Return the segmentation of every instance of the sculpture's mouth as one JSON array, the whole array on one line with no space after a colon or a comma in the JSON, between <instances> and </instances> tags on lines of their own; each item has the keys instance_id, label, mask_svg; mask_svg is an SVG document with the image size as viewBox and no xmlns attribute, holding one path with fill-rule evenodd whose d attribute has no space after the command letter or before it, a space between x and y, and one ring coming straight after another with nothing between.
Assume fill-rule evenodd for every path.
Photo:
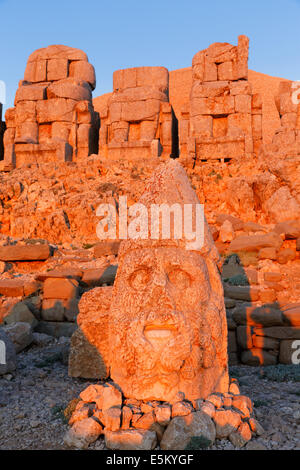
<instances>
[{"instance_id":1,"label":"sculpture's mouth","mask_svg":"<svg viewBox=\"0 0 300 470\"><path fill-rule=\"evenodd\" d=\"M177 329L174 325L170 324L147 324L144 329L144 335L149 342L151 343L154 348L160 348L167 342L168 342L171 337L177 333Z\"/></svg>"}]
</instances>

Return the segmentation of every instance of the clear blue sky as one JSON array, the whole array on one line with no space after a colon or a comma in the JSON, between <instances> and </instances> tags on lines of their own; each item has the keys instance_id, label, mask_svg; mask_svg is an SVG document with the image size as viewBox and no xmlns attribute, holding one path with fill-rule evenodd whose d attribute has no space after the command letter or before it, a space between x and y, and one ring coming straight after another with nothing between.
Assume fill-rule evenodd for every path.
<instances>
[{"instance_id":1,"label":"clear blue sky","mask_svg":"<svg viewBox=\"0 0 300 470\"><path fill-rule=\"evenodd\" d=\"M63 44L83 49L96 69L97 85L94 97L112 90L112 71L121 68L148 65L162 65L171 70L190 66L193 55L213 42L227 42L236 44L238 34L247 34L250 38L250 54L249 67L257 71L296 80L300 79L299 36L300 8L300 0L172 0L49 0L0 0L0 79L7 84L7 100L6 107L12 106L19 79L23 78L27 58L35 49L54 44Z\"/></svg>"}]
</instances>

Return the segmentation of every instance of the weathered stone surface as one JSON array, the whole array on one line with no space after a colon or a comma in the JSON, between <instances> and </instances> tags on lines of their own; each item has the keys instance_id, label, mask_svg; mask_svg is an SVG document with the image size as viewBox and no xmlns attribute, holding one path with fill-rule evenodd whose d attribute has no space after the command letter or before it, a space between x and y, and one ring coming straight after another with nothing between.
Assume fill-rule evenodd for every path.
<instances>
[{"instance_id":1,"label":"weathered stone surface","mask_svg":"<svg viewBox=\"0 0 300 470\"><path fill-rule=\"evenodd\" d=\"M265 259L276 260L277 258L277 251L275 247L266 247L260 249L258 255L259 259Z\"/></svg>"},{"instance_id":2,"label":"weathered stone surface","mask_svg":"<svg viewBox=\"0 0 300 470\"><path fill-rule=\"evenodd\" d=\"M157 441L156 433L153 431L138 429L130 429L126 430L122 430L114 432L112 431L105 432L105 443L108 449L117 450L151 450L155 448Z\"/></svg>"},{"instance_id":3,"label":"weathered stone surface","mask_svg":"<svg viewBox=\"0 0 300 470\"><path fill-rule=\"evenodd\" d=\"M245 326L238 326L236 332L238 345L243 349L251 349L253 345L253 335L251 327L247 325L243 325Z\"/></svg>"},{"instance_id":4,"label":"weathered stone surface","mask_svg":"<svg viewBox=\"0 0 300 470\"><path fill-rule=\"evenodd\" d=\"M266 365L275 365L277 362L277 357L274 355L269 353L269 352L262 349L254 348L253 348L246 351L242 351L241 356L241 362L244 364L253 366Z\"/></svg>"},{"instance_id":5,"label":"weathered stone surface","mask_svg":"<svg viewBox=\"0 0 300 470\"><path fill-rule=\"evenodd\" d=\"M225 220L220 229L219 235L220 239L223 243L226 242L231 242L234 238L234 232L233 227L230 221L229 220Z\"/></svg>"},{"instance_id":6,"label":"weathered stone surface","mask_svg":"<svg viewBox=\"0 0 300 470\"><path fill-rule=\"evenodd\" d=\"M44 283L43 294L44 299L70 299L76 297L78 289L78 282L73 279L65 279L47 278Z\"/></svg>"},{"instance_id":7,"label":"weathered stone surface","mask_svg":"<svg viewBox=\"0 0 300 470\"><path fill-rule=\"evenodd\" d=\"M15 304L11 310L9 314L10 315L5 316L3 323L7 325L13 324L19 322L24 323L28 323L33 329L37 324L38 322L32 313L24 302L20 302L16 304Z\"/></svg>"},{"instance_id":8,"label":"weathered stone surface","mask_svg":"<svg viewBox=\"0 0 300 470\"><path fill-rule=\"evenodd\" d=\"M14 371L17 366L16 353L14 345L10 338L4 330L0 327L0 376Z\"/></svg>"},{"instance_id":9,"label":"weathered stone surface","mask_svg":"<svg viewBox=\"0 0 300 470\"><path fill-rule=\"evenodd\" d=\"M44 321L40 321L35 329L37 332L42 333L58 338L62 336L71 337L74 332L77 328L77 326L75 323L67 322Z\"/></svg>"},{"instance_id":10,"label":"weathered stone surface","mask_svg":"<svg viewBox=\"0 0 300 470\"><path fill-rule=\"evenodd\" d=\"M71 429L67 431L66 435L64 437L64 443L69 447L73 447L79 449L87 449L89 445L97 440L102 433L102 427L97 421L92 418L87 418L82 420L75 422Z\"/></svg>"},{"instance_id":11,"label":"weathered stone surface","mask_svg":"<svg viewBox=\"0 0 300 470\"><path fill-rule=\"evenodd\" d=\"M283 319L285 324L293 327L298 326L300 327L300 304L290 304L288 308L286 307L282 308L282 313Z\"/></svg>"},{"instance_id":12,"label":"weathered stone surface","mask_svg":"<svg viewBox=\"0 0 300 470\"><path fill-rule=\"evenodd\" d=\"M156 422L162 425L162 426L166 426L169 422L171 418L171 407L168 405L160 405L156 407L155 407L154 411L155 417Z\"/></svg>"},{"instance_id":13,"label":"weathered stone surface","mask_svg":"<svg viewBox=\"0 0 300 470\"><path fill-rule=\"evenodd\" d=\"M288 248L284 249L283 249L278 252L277 259L280 264L285 264L290 261L293 261L296 257L296 251L292 249Z\"/></svg>"},{"instance_id":14,"label":"weathered stone surface","mask_svg":"<svg viewBox=\"0 0 300 470\"><path fill-rule=\"evenodd\" d=\"M154 430L155 420L155 419L153 411L149 411L149 412L144 413L140 418L135 421L133 425L135 428L146 429Z\"/></svg>"},{"instance_id":15,"label":"weathered stone surface","mask_svg":"<svg viewBox=\"0 0 300 470\"><path fill-rule=\"evenodd\" d=\"M118 265L109 265L102 268L88 269L84 271L82 279L83 283L89 286L103 286L104 284L109 285L113 285L116 276Z\"/></svg>"},{"instance_id":16,"label":"weathered stone surface","mask_svg":"<svg viewBox=\"0 0 300 470\"><path fill-rule=\"evenodd\" d=\"M201 411L206 414L210 417L213 418L215 414L216 410L214 404L209 401L205 401L200 407L200 411Z\"/></svg>"},{"instance_id":17,"label":"weathered stone surface","mask_svg":"<svg viewBox=\"0 0 300 470\"><path fill-rule=\"evenodd\" d=\"M282 246L282 240L278 234L272 232L264 235L242 235L234 239L230 244L229 248L231 252L248 251L257 251L263 248L268 247L272 247L278 249Z\"/></svg>"},{"instance_id":18,"label":"weathered stone surface","mask_svg":"<svg viewBox=\"0 0 300 470\"><path fill-rule=\"evenodd\" d=\"M224 284L224 292L227 297L239 300L249 301L253 301L254 302L259 300L259 290L257 287L253 286L232 286L228 284Z\"/></svg>"},{"instance_id":19,"label":"weathered stone surface","mask_svg":"<svg viewBox=\"0 0 300 470\"><path fill-rule=\"evenodd\" d=\"M0 294L5 296L8 297L20 297L24 296L24 281L17 279L3 279L1 280L0 281Z\"/></svg>"},{"instance_id":20,"label":"weathered stone surface","mask_svg":"<svg viewBox=\"0 0 300 470\"><path fill-rule=\"evenodd\" d=\"M280 326L284 324L283 317L281 311L278 309L266 306L264 307L252 305L250 306L245 305L236 307L233 312L233 318L235 322L239 325L256 326Z\"/></svg>"},{"instance_id":21,"label":"weathered stone surface","mask_svg":"<svg viewBox=\"0 0 300 470\"><path fill-rule=\"evenodd\" d=\"M172 406L172 418L178 416L185 416L189 414L193 411L193 407L192 406L189 402L180 401L175 403Z\"/></svg>"},{"instance_id":22,"label":"weathered stone surface","mask_svg":"<svg viewBox=\"0 0 300 470\"><path fill-rule=\"evenodd\" d=\"M239 447L240 448L244 446L251 438L252 436L251 431L248 424L246 422L242 422L237 431L232 432L229 437L230 440L235 447Z\"/></svg>"},{"instance_id":23,"label":"weathered stone surface","mask_svg":"<svg viewBox=\"0 0 300 470\"><path fill-rule=\"evenodd\" d=\"M237 430L241 422L241 417L239 413L229 410L217 410L215 414L213 419L215 423L216 427L216 438L219 439L227 438L232 432Z\"/></svg>"},{"instance_id":24,"label":"weathered stone surface","mask_svg":"<svg viewBox=\"0 0 300 470\"><path fill-rule=\"evenodd\" d=\"M48 278L61 278L70 279L68 278L79 280L82 278L83 272L81 269L75 268L59 268L61 269L56 269L41 273L37 273L36 280L40 281L44 281Z\"/></svg>"},{"instance_id":25,"label":"weathered stone surface","mask_svg":"<svg viewBox=\"0 0 300 470\"><path fill-rule=\"evenodd\" d=\"M261 329L259 328L254 328L254 333L259 336L267 336L272 338L285 339L300 339L300 328L296 327L282 326L277 326L279 327L273 326L275 327L269 327Z\"/></svg>"},{"instance_id":26,"label":"weathered stone surface","mask_svg":"<svg viewBox=\"0 0 300 470\"><path fill-rule=\"evenodd\" d=\"M185 450L193 437L202 438L210 445L214 443L216 436L216 432L214 424L210 417L206 414L200 411L198 411L183 417L176 417L172 419L165 432L161 441L160 445L163 450Z\"/></svg>"},{"instance_id":27,"label":"weathered stone surface","mask_svg":"<svg viewBox=\"0 0 300 470\"><path fill-rule=\"evenodd\" d=\"M48 244L36 244L34 245L8 245L0 247L0 260L5 261L24 261L45 260L49 258L50 254L50 249Z\"/></svg>"},{"instance_id":28,"label":"weathered stone surface","mask_svg":"<svg viewBox=\"0 0 300 470\"><path fill-rule=\"evenodd\" d=\"M113 406L115 407L106 408L103 412L103 419L105 426L105 431L117 431L120 429L121 409L120 407Z\"/></svg>"},{"instance_id":29,"label":"weathered stone surface","mask_svg":"<svg viewBox=\"0 0 300 470\"><path fill-rule=\"evenodd\" d=\"M95 346L90 343L79 327L72 336L71 341L71 348L69 358L69 367L68 372L71 377L78 377L94 379L105 379L108 375L108 370L103 358Z\"/></svg>"},{"instance_id":30,"label":"weathered stone surface","mask_svg":"<svg viewBox=\"0 0 300 470\"><path fill-rule=\"evenodd\" d=\"M122 403L122 394L119 389L115 386L111 384L107 384L103 387L102 392L102 411L104 411L113 407L121 407Z\"/></svg>"},{"instance_id":31,"label":"weathered stone surface","mask_svg":"<svg viewBox=\"0 0 300 470\"><path fill-rule=\"evenodd\" d=\"M94 248L94 256L95 258L99 258L103 256L112 255L117 255L119 250L120 242L116 241L103 241L101 242L96 244Z\"/></svg>"},{"instance_id":32,"label":"weathered stone surface","mask_svg":"<svg viewBox=\"0 0 300 470\"><path fill-rule=\"evenodd\" d=\"M3 328L6 334L7 334L14 345L16 352L19 353L32 343L33 339L31 326L27 323L19 323L21 322L4 326Z\"/></svg>"}]
</instances>

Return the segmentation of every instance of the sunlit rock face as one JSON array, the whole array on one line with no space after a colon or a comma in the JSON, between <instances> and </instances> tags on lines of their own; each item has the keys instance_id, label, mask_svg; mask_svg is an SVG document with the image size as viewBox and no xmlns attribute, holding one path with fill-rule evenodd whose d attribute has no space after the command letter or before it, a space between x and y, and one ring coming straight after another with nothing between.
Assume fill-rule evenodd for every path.
<instances>
[{"instance_id":1,"label":"sunlit rock face","mask_svg":"<svg viewBox=\"0 0 300 470\"><path fill-rule=\"evenodd\" d=\"M79 328L73 337L69 365L69 375L76 377L112 379L122 390L125 397L143 400L157 400L171 402L204 398L215 392L228 393L227 340L227 328L222 286L217 265L219 256L204 218L203 222L204 230L203 242L191 249L190 240L185 239L186 231L180 239L175 237L174 222L171 218L170 238L153 238L135 239L129 238L120 244L117 275L113 287L96 288L84 294L79 304L80 312L77 318ZM200 204L196 194L191 187L185 171L178 162L172 160L159 166L146 184L145 191L139 202L145 206L148 215L153 204L179 205L184 213L185 204Z\"/></svg>"},{"instance_id":2,"label":"sunlit rock face","mask_svg":"<svg viewBox=\"0 0 300 470\"><path fill-rule=\"evenodd\" d=\"M114 286L108 322L109 360L111 378L120 386L125 396L145 400L177 401L181 391L186 399L204 398L214 392L227 392L228 388L226 319L222 288L216 263L218 255L205 220L204 245L199 251L187 249L187 244L185 239L143 240L127 240L122 242L119 254L119 268ZM151 204L176 203L182 205L199 203L196 195L190 185L184 170L177 162L172 161L158 168L148 184L140 202L149 208Z\"/></svg>"}]
</instances>

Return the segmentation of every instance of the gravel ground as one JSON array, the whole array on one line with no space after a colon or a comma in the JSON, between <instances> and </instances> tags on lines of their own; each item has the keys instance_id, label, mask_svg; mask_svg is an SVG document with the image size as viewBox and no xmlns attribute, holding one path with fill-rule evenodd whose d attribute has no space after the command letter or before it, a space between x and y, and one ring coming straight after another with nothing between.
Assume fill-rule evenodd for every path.
<instances>
[{"instance_id":1,"label":"gravel ground","mask_svg":"<svg viewBox=\"0 0 300 470\"><path fill-rule=\"evenodd\" d=\"M64 337L45 346L33 346L18 355L18 368L14 375L0 377L0 450L18 450L22 449L43 450L67 449L63 442L63 437L68 427L63 415L63 410L72 398L77 398L79 394L91 381L80 379L75 379L68 377L65 355L69 340ZM300 449L300 382L278 382L264 378L261 369L244 366L234 366L231 371L233 376L239 380L241 393L247 395L253 400L255 408L255 415L265 430L265 434L247 444L246 449L280 449L285 450ZM217 441L211 449L235 449L228 440ZM105 448L103 437L89 448L101 450Z\"/></svg>"}]
</instances>

